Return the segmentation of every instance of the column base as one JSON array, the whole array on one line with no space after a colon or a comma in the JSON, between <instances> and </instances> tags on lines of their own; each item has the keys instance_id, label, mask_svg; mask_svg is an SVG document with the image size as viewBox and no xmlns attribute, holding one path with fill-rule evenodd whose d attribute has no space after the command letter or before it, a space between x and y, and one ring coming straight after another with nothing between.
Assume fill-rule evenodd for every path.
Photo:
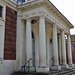
<instances>
[{"instance_id":1,"label":"column base","mask_svg":"<svg viewBox=\"0 0 75 75\"><path fill-rule=\"evenodd\" d=\"M61 70L61 66L59 65L55 65L57 66L52 66L51 69L53 71Z\"/></svg>"},{"instance_id":2,"label":"column base","mask_svg":"<svg viewBox=\"0 0 75 75\"><path fill-rule=\"evenodd\" d=\"M31 66L29 70L31 72L35 72L36 70L36 68ZM28 72L28 69L27 70Z\"/></svg>"},{"instance_id":3,"label":"column base","mask_svg":"<svg viewBox=\"0 0 75 75\"><path fill-rule=\"evenodd\" d=\"M38 67L37 69L36 67L36 72L49 72L50 70L50 68L48 67Z\"/></svg>"},{"instance_id":4,"label":"column base","mask_svg":"<svg viewBox=\"0 0 75 75\"><path fill-rule=\"evenodd\" d=\"M74 64L70 64L69 66L68 64L69 68L72 68L70 69L74 68Z\"/></svg>"},{"instance_id":5,"label":"column base","mask_svg":"<svg viewBox=\"0 0 75 75\"><path fill-rule=\"evenodd\" d=\"M75 68L75 63L74 66Z\"/></svg>"},{"instance_id":6,"label":"column base","mask_svg":"<svg viewBox=\"0 0 75 75\"><path fill-rule=\"evenodd\" d=\"M61 69L68 69L68 65L66 63L65 65L61 65Z\"/></svg>"}]
</instances>

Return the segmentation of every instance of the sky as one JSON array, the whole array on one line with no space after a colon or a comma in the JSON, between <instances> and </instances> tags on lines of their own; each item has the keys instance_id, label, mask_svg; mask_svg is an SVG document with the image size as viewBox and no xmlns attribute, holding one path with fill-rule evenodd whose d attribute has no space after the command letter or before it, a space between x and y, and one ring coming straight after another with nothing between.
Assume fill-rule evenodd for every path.
<instances>
[{"instance_id":1,"label":"sky","mask_svg":"<svg viewBox=\"0 0 75 75\"><path fill-rule=\"evenodd\" d=\"M71 24L75 26L75 0L50 0L56 7L67 19L71 22ZM71 30L71 35L75 35L75 28L74 28L72 29Z\"/></svg>"}]
</instances>

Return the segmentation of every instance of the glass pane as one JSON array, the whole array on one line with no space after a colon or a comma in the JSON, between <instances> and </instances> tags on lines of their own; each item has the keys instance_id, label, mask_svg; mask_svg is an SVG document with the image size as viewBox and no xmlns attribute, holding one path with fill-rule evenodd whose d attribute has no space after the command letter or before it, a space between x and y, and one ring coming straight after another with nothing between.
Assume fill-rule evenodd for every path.
<instances>
[{"instance_id":1,"label":"glass pane","mask_svg":"<svg viewBox=\"0 0 75 75\"><path fill-rule=\"evenodd\" d=\"M2 6L0 6L0 17L2 17Z\"/></svg>"},{"instance_id":2,"label":"glass pane","mask_svg":"<svg viewBox=\"0 0 75 75\"><path fill-rule=\"evenodd\" d=\"M25 2L25 0L17 0L17 2Z\"/></svg>"}]
</instances>

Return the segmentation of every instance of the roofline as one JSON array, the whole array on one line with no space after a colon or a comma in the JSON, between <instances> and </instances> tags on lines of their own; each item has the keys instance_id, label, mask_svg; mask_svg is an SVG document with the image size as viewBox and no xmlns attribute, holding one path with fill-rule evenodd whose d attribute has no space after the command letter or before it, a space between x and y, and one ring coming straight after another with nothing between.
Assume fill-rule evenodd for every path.
<instances>
[{"instance_id":1,"label":"roofline","mask_svg":"<svg viewBox=\"0 0 75 75\"><path fill-rule=\"evenodd\" d=\"M47 0L35 0L38 1L44 1L48 3L50 6L51 4L52 9L56 11L54 12L58 12L56 13L61 15L59 16L65 20L63 21L67 21L66 22L70 28L74 28L74 27L68 19L57 9L51 1ZM25 4L31 3L36 1L34 0L26 2L22 3Z\"/></svg>"},{"instance_id":2,"label":"roofline","mask_svg":"<svg viewBox=\"0 0 75 75\"><path fill-rule=\"evenodd\" d=\"M69 23L71 28L75 28L74 27L68 19L57 9L51 1L47 0L45 1L48 1L53 7L61 16L62 17Z\"/></svg>"}]
</instances>

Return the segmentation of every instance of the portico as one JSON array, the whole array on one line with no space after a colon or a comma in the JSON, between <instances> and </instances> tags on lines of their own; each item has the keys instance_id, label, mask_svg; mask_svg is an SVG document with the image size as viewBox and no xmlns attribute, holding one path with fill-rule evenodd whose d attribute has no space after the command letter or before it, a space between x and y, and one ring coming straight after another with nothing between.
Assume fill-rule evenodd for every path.
<instances>
[{"instance_id":1,"label":"portico","mask_svg":"<svg viewBox=\"0 0 75 75\"><path fill-rule=\"evenodd\" d=\"M21 66L27 61L31 58L33 59L33 58L35 59L30 62L31 64L30 66L36 65L34 67L35 67L37 72L49 72L51 70L56 70L67 69L69 66L70 64L70 67L73 67L72 60L71 48L70 35L70 28L74 27L69 23L68 23L67 19L65 19L61 13L55 8L54 7L48 0L44 1L45 0L36 0L34 1L29 2L29 5L25 3L23 6L19 6L18 9L18 15L17 19L18 17L17 24L17 33L21 33L19 34L17 34L17 51L19 51L19 55L17 52L17 59L19 63L19 64L15 66L19 69L20 65ZM68 37L67 36L68 41L67 43L68 45L68 63L67 65L66 58L66 48L65 37L65 33ZM32 35L32 31L34 35L34 44L33 46ZM34 24L30 22L33 20L37 20L36 21ZM50 47L50 41L52 41L52 45ZM52 60L50 57L52 56ZM32 62L36 62L33 64ZM52 61L52 66L51 64ZM60 37L58 36L60 35ZM34 52L33 50L34 48ZM59 40L58 38L59 37ZM51 49L53 50L50 50ZM52 52L52 55L51 54Z\"/></svg>"}]
</instances>

